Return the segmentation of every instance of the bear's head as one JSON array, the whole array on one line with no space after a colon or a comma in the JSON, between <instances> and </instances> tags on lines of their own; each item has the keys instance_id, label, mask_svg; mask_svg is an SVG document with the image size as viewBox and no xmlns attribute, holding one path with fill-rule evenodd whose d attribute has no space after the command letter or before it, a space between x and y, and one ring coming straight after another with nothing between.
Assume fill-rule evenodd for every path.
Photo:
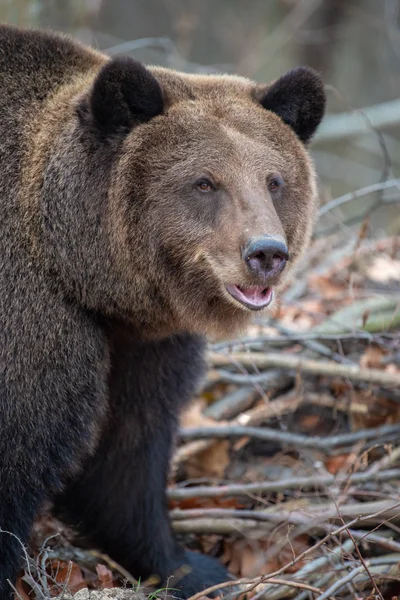
<instances>
[{"instance_id":1,"label":"bear's head","mask_svg":"<svg viewBox=\"0 0 400 600\"><path fill-rule=\"evenodd\" d=\"M147 335L163 335L181 331L230 336L247 324L252 313L269 306L274 293L309 242L316 205L316 189L314 168L307 151L307 145L323 116L325 104L323 84L315 71L301 67L293 70L271 84L264 85L236 76L189 75L160 68L147 68L130 58L124 57L110 60L104 64L79 103L74 139L80 138L79 161L93 174L79 187L98 199L105 190L106 202L99 202L98 229L91 232L87 242L93 250L80 254L91 255L91 263L81 268L90 274L91 287L80 293L87 303L128 319ZM99 236L107 236L107 256L96 242ZM75 159L75 172L81 168Z\"/></svg>"}]
</instances>

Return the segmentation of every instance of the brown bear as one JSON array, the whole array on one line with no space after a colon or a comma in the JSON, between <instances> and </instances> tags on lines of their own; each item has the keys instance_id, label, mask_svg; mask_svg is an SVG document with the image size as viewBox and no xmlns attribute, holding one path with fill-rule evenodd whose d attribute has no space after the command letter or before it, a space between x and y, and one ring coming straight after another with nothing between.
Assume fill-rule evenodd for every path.
<instances>
[{"instance_id":1,"label":"brown bear","mask_svg":"<svg viewBox=\"0 0 400 600\"><path fill-rule=\"evenodd\" d=\"M35 515L51 499L55 510L83 536L138 578L155 575L183 598L228 578L226 570L214 559L183 549L174 538L168 517L165 492L168 465L180 410L187 404L203 374L204 336L229 336L246 326L253 312L264 309L309 240L316 203L315 173L306 148L324 113L325 97L322 82L314 71L299 67L271 84L258 84L242 77L189 75L162 68L146 68L128 56L111 59L58 34L0 27L0 530L0 600L8 599L21 564L22 546L27 542Z\"/></svg>"}]
</instances>

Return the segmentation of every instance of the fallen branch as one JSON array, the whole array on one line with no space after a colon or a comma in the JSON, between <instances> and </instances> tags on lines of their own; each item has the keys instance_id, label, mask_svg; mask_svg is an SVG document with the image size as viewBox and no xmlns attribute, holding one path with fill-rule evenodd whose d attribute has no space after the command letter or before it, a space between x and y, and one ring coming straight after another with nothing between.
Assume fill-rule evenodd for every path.
<instances>
[{"instance_id":1,"label":"fallen branch","mask_svg":"<svg viewBox=\"0 0 400 600\"><path fill-rule=\"evenodd\" d=\"M318 597L318 600L326 600L334 596L336 592L345 587L348 583L352 581L360 574L364 572L364 566L360 566L355 568L345 575L336 581L323 593Z\"/></svg>"},{"instance_id":2,"label":"fallen branch","mask_svg":"<svg viewBox=\"0 0 400 600\"><path fill-rule=\"evenodd\" d=\"M231 581L212 586L190 597L188 600L200 600L203 596L207 596L217 590L240 585L248 585L251 583L258 585L262 583L268 583L271 578L275 578L294 566L299 562L303 560L331 539L335 539L340 534L346 535L348 529L353 526L364 520L364 517L358 517L350 522L338 528L336 528L328 524L323 524L330 530L322 539L295 557L285 565L272 573L252 580L246 579L240 579L235 581ZM377 543L382 542L384 547L388 548L396 552L400 552L400 543L395 542L367 532L359 530L350 530L356 540L363 540L368 536L370 541L374 541ZM376 513L374 516L382 513Z\"/></svg>"},{"instance_id":3,"label":"fallen branch","mask_svg":"<svg viewBox=\"0 0 400 600\"><path fill-rule=\"evenodd\" d=\"M217 421L229 420L235 418L239 414L248 409L253 405L255 401L260 395L258 391L254 389L254 386L245 386L235 390L225 395L225 396L209 405L204 412L205 416L209 417ZM279 385L278 376L275 381ZM260 391L265 392L264 388Z\"/></svg>"},{"instance_id":4,"label":"fallen branch","mask_svg":"<svg viewBox=\"0 0 400 600\"><path fill-rule=\"evenodd\" d=\"M268 385L271 379L270 374L271 371L267 371L260 374L239 374L220 369L216 373L216 377L219 381L241 385L249 385L254 388L256 384L260 386L260 391L263 391ZM292 378L286 374L281 373L280 379L281 379L280 385L275 387L283 388L290 383Z\"/></svg>"},{"instance_id":5,"label":"fallen branch","mask_svg":"<svg viewBox=\"0 0 400 600\"><path fill-rule=\"evenodd\" d=\"M313 593L322 594L322 590L319 588L305 583L291 580L285 580L280 578L272 577L269 575L263 575L254 579L243 579L226 582L206 589L207 594L221 589L225 589L231 587L244 586L241 590L241 595L247 594L252 591L258 586L268 581L268 584L274 585L285 586L313 592ZM190 600L199 600L206 597L205 593L200 592L187 599Z\"/></svg>"},{"instance_id":6,"label":"fallen branch","mask_svg":"<svg viewBox=\"0 0 400 600\"><path fill-rule=\"evenodd\" d=\"M355 473L347 476L322 475L311 477L296 477L288 479L281 479L277 481L223 485L219 486L198 486L187 488L172 489L168 490L168 496L170 500L179 500L197 498L210 498L232 496L248 496L256 494L280 492L284 492L296 489L312 489L316 488L320 489L332 485L342 486L341 485L357 484L371 481L380 482L400 479L400 469L384 470L372 473L368 471Z\"/></svg>"},{"instance_id":7,"label":"fallen branch","mask_svg":"<svg viewBox=\"0 0 400 600\"><path fill-rule=\"evenodd\" d=\"M369 409L367 405L363 403L355 401L350 404L346 401L340 400L323 393L319 394L314 393L310 393L302 395L290 393L285 396L281 396L266 404L260 405L241 414L236 420L237 424L248 426L256 426L272 418L276 418L290 412L294 413L300 406L311 405L330 408L338 412L341 411L350 414L366 415Z\"/></svg>"},{"instance_id":8,"label":"fallen branch","mask_svg":"<svg viewBox=\"0 0 400 600\"><path fill-rule=\"evenodd\" d=\"M370 134L374 128L383 128L395 126L400 123L400 100L393 100L349 112L326 116L323 121L314 140L314 144L329 142L336 140L343 140L352 137L364 134Z\"/></svg>"},{"instance_id":9,"label":"fallen branch","mask_svg":"<svg viewBox=\"0 0 400 600\"><path fill-rule=\"evenodd\" d=\"M179 509L175 509L170 512L170 516L173 521L190 521L202 519L216 520L216 521L237 519L241 521L250 520L262 522L282 522L286 520L296 521L295 524L303 524L304 520L304 516L299 511L291 510L289 511L284 509L284 504L279 504L271 509L265 510L225 509L219 508ZM371 521L374 522L374 518L378 520L383 510L386 519L395 520L400 518L400 512L399 505L390 501L359 502L340 506L340 517L338 514L338 508L336 504L332 503L321 505L309 505L299 507L302 511L305 507L308 514L312 514L313 519L324 520L334 519L344 517L354 518L358 516L365 516L367 520L369 516L378 513L378 517L371 517Z\"/></svg>"},{"instance_id":10,"label":"fallen branch","mask_svg":"<svg viewBox=\"0 0 400 600\"><path fill-rule=\"evenodd\" d=\"M208 356L211 364L215 367L225 367L239 364L244 367L261 369L274 368L290 369L312 374L333 377L343 377L353 381L357 381L391 387L400 387L400 373L392 373L375 369L370 369L362 368L357 365L338 364L330 361L318 361L310 359L305 359L293 354L265 353L254 353L238 352L227 354L219 354L211 352Z\"/></svg>"},{"instance_id":11,"label":"fallen branch","mask_svg":"<svg viewBox=\"0 0 400 600\"><path fill-rule=\"evenodd\" d=\"M173 528L176 533L181 534L218 535L246 535L251 531L260 533L271 530L269 528L263 529L259 522L243 519L225 519L219 520L211 519L197 519L173 522ZM358 541L368 540L368 542L373 543L389 550L396 552L400 552L400 543L388 537L380 536L369 531L357 529L350 529L346 526L345 531L341 534L347 537L350 533L354 539ZM324 522L317 523L312 519L307 519L294 518L286 519L275 515L276 519L273 521L277 524L300 525L304 531L310 534L318 534L333 530L334 526L332 524Z\"/></svg>"},{"instance_id":12,"label":"fallen branch","mask_svg":"<svg viewBox=\"0 0 400 600\"><path fill-rule=\"evenodd\" d=\"M334 435L323 437L306 435L293 433L267 428L243 426L238 425L222 426L214 426L194 428L186 428L180 429L180 436L182 440L206 439L210 438L223 439L242 437L248 437L265 441L279 443L283 445L300 448L319 449L326 452L334 448L348 445L369 440L378 439L382 443L390 438L398 437L400 433L400 424L396 424L367 429L359 430L354 432Z\"/></svg>"},{"instance_id":13,"label":"fallen branch","mask_svg":"<svg viewBox=\"0 0 400 600\"><path fill-rule=\"evenodd\" d=\"M353 542L355 547L355 551L363 567L372 586L372 589L375 590L376 594L380 600L384 600L384 599L371 573L368 562L364 558L357 544L356 544L351 532L347 530L348 535ZM344 521L341 514L342 523Z\"/></svg>"},{"instance_id":14,"label":"fallen branch","mask_svg":"<svg viewBox=\"0 0 400 600\"><path fill-rule=\"evenodd\" d=\"M248 410L239 415L236 419L231 421L230 425L254 426L272 418L276 418L288 412L293 412L303 405L309 404L331 408L337 411L343 411L347 414L359 414L364 415L369 411L366 404L353 402L349 406L347 402L338 400L325 394L309 394L302 396L290 393L285 396L281 396L273 401ZM214 411L205 410L205 414L217 420L224 419L235 415L239 404L249 396L249 403L257 393L253 393L253 388L240 388L210 406L211 409L215 404L219 407ZM211 439L205 439L188 442L181 445L175 450L172 460L172 469L175 473L179 465L188 461L197 455L211 447L215 442ZM238 392L244 392L239 397Z\"/></svg>"},{"instance_id":15,"label":"fallen branch","mask_svg":"<svg viewBox=\"0 0 400 600\"><path fill-rule=\"evenodd\" d=\"M380 182L366 186L357 190L350 192L332 200L323 205L319 210L319 217L357 198L379 191L383 191L395 187L400 190L400 179L391 179L383 182Z\"/></svg>"},{"instance_id":16,"label":"fallen branch","mask_svg":"<svg viewBox=\"0 0 400 600\"><path fill-rule=\"evenodd\" d=\"M306 526L308 530L326 530L326 523L330 520L342 519L337 512L337 506L331 505L320 508L316 505L312 506L308 505L305 508L312 518L306 517L299 511L278 510L280 512L266 511L253 511L253 518L251 518L250 511L246 511L223 509L198 509L176 510L171 512L174 530L180 533L215 534L225 535L239 533L244 534L255 529L260 530L264 527L269 530L273 524L288 523L295 525ZM381 513L384 511L386 520L395 521L400 517L400 506L387 501L378 501L376 502L351 504L340 507L341 515L351 518L362 516L363 522L381 524ZM352 540L352 532L345 532ZM235 516L245 512L245 516ZM230 518L229 514L235 515ZM181 518L186 514L186 518Z\"/></svg>"},{"instance_id":17,"label":"fallen branch","mask_svg":"<svg viewBox=\"0 0 400 600\"><path fill-rule=\"evenodd\" d=\"M386 332L381 335L373 334L363 331L352 333L322 333L305 333L301 332L284 335L278 335L250 337L239 338L234 340L221 342L211 345L209 349L213 352L219 352L223 350L231 350L235 347L247 347L252 346L258 348L265 344L272 344L287 345L292 343L313 340L332 341L355 340L376 341L383 336L391 337L394 335Z\"/></svg>"},{"instance_id":18,"label":"fallen branch","mask_svg":"<svg viewBox=\"0 0 400 600\"><path fill-rule=\"evenodd\" d=\"M335 565L336 566L339 561L343 561L345 555L347 555L355 548L353 543L350 539L330 550L330 552L326 555L312 560L296 572L296 578L301 579L305 578L309 579L311 575L314 575L320 571L322 567ZM263 592L264 592L263 597L268 593L268 600L280 600L280 598L286 599L291 592L288 588L283 587L278 590L271 588L267 585ZM328 582L334 576L334 572L328 574L329 576ZM314 582L316 586L321 588L322 586ZM305 599L308 596L306 592L302 592L306 594Z\"/></svg>"}]
</instances>

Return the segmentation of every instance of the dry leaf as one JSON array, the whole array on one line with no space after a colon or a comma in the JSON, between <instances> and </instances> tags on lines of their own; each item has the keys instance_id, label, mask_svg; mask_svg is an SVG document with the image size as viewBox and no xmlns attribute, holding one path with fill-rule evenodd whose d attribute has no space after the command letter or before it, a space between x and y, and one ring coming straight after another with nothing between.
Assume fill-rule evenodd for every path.
<instances>
[{"instance_id":1,"label":"dry leaf","mask_svg":"<svg viewBox=\"0 0 400 600\"><path fill-rule=\"evenodd\" d=\"M28 592L28 587L26 583L21 579L23 578L18 578L16 584L16 588L19 600L32 600L31 597Z\"/></svg>"},{"instance_id":2,"label":"dry leaf","mask_svg":"<svg viewBox=\"0 0 400 600\"><path fill-rule=\"evenodd\" d=\"M366 350L360 359L360 366L364 368L382 368L382 358L386 355L380 347L371 345Z\"/></svg>"},{"instance_id":3,"label":"dry leaf","mask_svg":"<svg viewBox=\"0 0 400 600\"><path fill-rule=\"evenodd\" d=\"M96 572L99 580L101 584L102 588L110 588L114 587L114 584L112 572L105 565L99 564L97 565L96 566Z\"/></svg>"},{"instance_id":4,"label":"dry leaf","mask_svg":"<svg viewBox=\"0 0 400 600\"><path fill-rule=\"evenodd\" d=\"M186 463L186 475L188 479L193 479L206 476L216 477L223 480L225 473L225 469L229 466L230 460L229 452L230 448L230 442L226 440L217 440L210 447L199 453Z\"/></svg>"},{"instance_id":5,"label":"dry leaf","mask_svg":"<svg viewBox=\"0 0 400 600\"><path fill-rule=\"evenodd\" d=\"M71 593L75 593L81 589L88 587L83 577L82 572L78 565L71 561L67 563L59 561L52 561L51 566L51 572L54 573L54 580L67 588Z\"/></svg>"},{"instance_id":6,"label":"dry leaf","mask_svg":"<svg viewBox=\"0 0 400 600\"><path fill-rule=\"evenodd\" d=\"M245 539L227 540L224 543L224 549L222 561L229 564L229 571L238 577L256 577L262 574L268 574L286 565L296 556L303 552L309 545L309 537L305 534L299 536L290 542L281 528L275 535L275 538L252 540ZM295 572L303 566L304 562L300 561L292 568L288 569L288 572ZM275 541L278 542L279 548L275 549Z\"/></svg>"},{"instance_id":7,"label":"dry leaf","mask_svg":"<svg viewBox=\"0 0 400 600\"><path fill-rule=\"evenodd\" d=\"M188 408L182 415L181 419L181 423L182 427L189 427L214 426L218 424L222 424L222 422L217 423L212 419L204 415L203 411L206 405L203 399L197 398Z\"/></svg>"},{"instance_id":8,"label":"dry leaf","mask_svg":"<svg viewBox=\"0 0 400 600\"><path fill-rule=\"evenodd\" d=\"M336 475L338 472L347 470L347 466L349 466L349 463L352 458L349 454L345 454L341 455L332 456L328 457L325 462L325 467L330 474Z\"/></svg>"}]
</instances>

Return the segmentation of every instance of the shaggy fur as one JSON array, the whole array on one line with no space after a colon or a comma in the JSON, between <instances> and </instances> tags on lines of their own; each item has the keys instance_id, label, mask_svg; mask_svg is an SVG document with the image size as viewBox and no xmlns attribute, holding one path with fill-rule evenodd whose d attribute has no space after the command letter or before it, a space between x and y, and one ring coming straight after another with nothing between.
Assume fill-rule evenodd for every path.
<instances>
[{"instance_id":1,"label":"shaggy fur","mask_svg":"<svg viewBox=\"0 0 400 600\"><path fill-rule=\"evenodd\" d=\"M96 547L100 548L136 576L156 575L186 596L226 579L228 574L215 560L182 550L172 534L166 510L165 490L169 459L180 409L189 401L203 373L203 335L231 336L247 324L252 313L227 294L225 284L252 286L261 284L245 265L241 251L251 238L267 234L285 241L290 255L289 269L308 242L316 203L314 172L305 147L321 119L324 108L323 86L317 75L309 69L296 69L270 85L260 85L240 77L187 75L160 68L147 69L130 58L109 59L60 35L3 26L0 32L0 528L27 542L35 515L47 499L53 499L56 510ZM0 600L11 596L7 580L15 581L21 559L21 546L14 536L0 533ZM272 192L267 183L277 175L284 184ZM277 275L261 283L279 286L283 275ZM204 193L198 183L205 179L211 184Z\"/></svg>"}]
</instances>

